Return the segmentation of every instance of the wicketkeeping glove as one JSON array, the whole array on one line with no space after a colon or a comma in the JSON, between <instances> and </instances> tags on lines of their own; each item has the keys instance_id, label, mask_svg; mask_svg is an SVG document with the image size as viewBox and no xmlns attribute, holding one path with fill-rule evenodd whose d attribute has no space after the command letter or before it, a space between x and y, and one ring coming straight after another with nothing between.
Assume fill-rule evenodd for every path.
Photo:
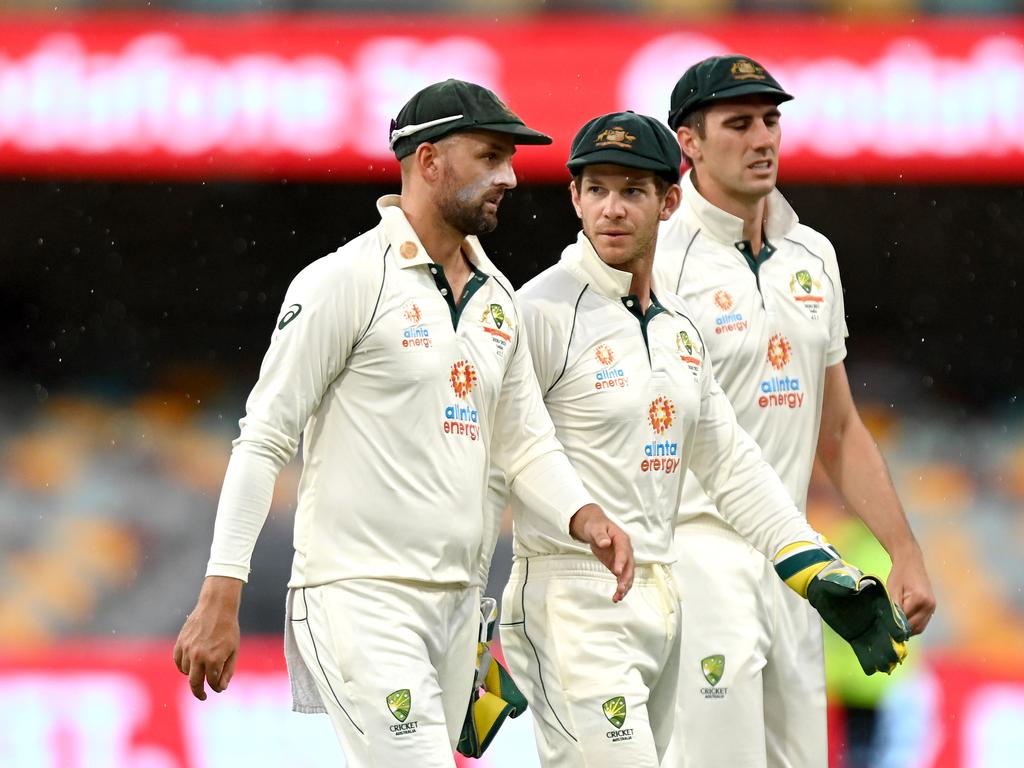
<instances>
[{"instance_id":1,"label":"wicketkeeping glove","mask_svg":"<svg viewBox=\"0 0 1024 768\"><path fill-rule=\"evenodd\" d=\"M481 599L481 618L477 654L476 676L460 738L457 748L458 752L468 757L478 758L484 753L507 717L515 718L526 710L527 702L504 666L491 656L490 647L497 618L497 603L493 598L485 597Z\"/></svg>"},{"instance_id":2,"label":"wicketkeeping glove","mask_svg":"<svg viewBox=\"0 0 1024 768\"><path fill-rule=\"evenodd\" d=\"M904 613L890 598L882 580L877 577L863 574L860 570L842 560L834 549L807 542L799 542L783 548L775 559L775 570L790 587L806 598L831 628L851 645L866 675L870 675L877 671L890 673L906 658L910 627Z\"/></svg>"}]
</instances>

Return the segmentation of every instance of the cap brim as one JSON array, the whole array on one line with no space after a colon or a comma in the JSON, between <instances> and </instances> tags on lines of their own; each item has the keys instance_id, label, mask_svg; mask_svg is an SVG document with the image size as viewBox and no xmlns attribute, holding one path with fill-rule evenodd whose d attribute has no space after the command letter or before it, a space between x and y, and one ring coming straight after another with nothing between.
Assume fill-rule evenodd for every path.
<instances>
[{"instance_id":1,"label":"cap brim","mask_svg":"<svg viewBox=\"0 0 1024 768\"><path fill-rule=\"evenodd\" d=\"M569 171L574 174L581 172L584 167L591 165L608 164L643 170L649 170L659 175L670 176L674 173L661 162L641 156L629 151L612 148L603 148L576 158L566 164ZM678 167L674 172L677 179L679 172Z\"/></svg>"},{"instance_id":2,"label":"cap brim","mask_svg":"<svg viewBox=\"0 0 1024 768\"><path fill-rule=\"evenodd\" d=\"M696 110L713 103L753 95L766 96L774 99L776 105L794 99L793 96L781 90L756 82L738 84L719 91L689 106L684 112L677 111L669 115L668 124L673 130L677 129L685 117Z\"/></svg>"},{"instance_id":3,"label":"cap brim","mask_svg":"<svg viewBox=\"0 0 1024 768\"><path fill-rule=\"evenodd\" d=\"M515 144L534 145L550 145L553 141L551 137L518 123L494 123L492 124L479 124L464 127L458 130L472 130L489 131L512 136Z\"/></svg>"},{"instance_id":4,"label":"cap brim","mask_svg":"<svg viewBox=\"0 0 1024 768\"><path fill-rule=\"evenodd\" d=\"M793 99L793 96L779 89L773 88L762 83L754 82L739 84L719 91L702 101L701 104L741 97L748 95L761 95L773 98L777 104Z\"/></svg>"}]
</instances>

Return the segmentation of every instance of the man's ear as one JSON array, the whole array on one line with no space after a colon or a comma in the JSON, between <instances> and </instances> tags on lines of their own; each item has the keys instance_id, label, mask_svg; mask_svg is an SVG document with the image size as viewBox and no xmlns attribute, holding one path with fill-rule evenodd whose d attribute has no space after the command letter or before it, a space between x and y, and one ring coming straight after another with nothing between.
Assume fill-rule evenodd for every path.
<instances>
[{"instance_id":1,"label":"man's ear","mask_svg":"<svg viewBox=\"0 0 1024 768\"><path fill-rule=\"evenodd\" d=\"M569 188L571 197L571 201L576 213L577 217L582 220L582 208L581 208L579 192L577 188L575 178L569 182Z\"/></svg>"},{"instance_id":2,"label":"man's ear","mask_svg":"<svg viewBox=\"0 0 1024 768\"><path fill-rule=\"evenodd\" d=\"M701 153L701 140L697 133L689 127L685 125L680 125L676 132L678 143L683 154L691 158L691 161L696 161Z\"/></svg>"},{"instance_id":3,"label":"man's ear","mask_svg":"<svg viewBox=\"0 0 1024 768\"><path fill-rule=\"evenodd\" d=\"M681 203L681 199L682 191L680 185L674 183L668 190L662 203L662 208L659 215L659 221L667 221L678 208Z\"/></svg>"},{"instance_id":4,"label":"man's ear","mask_svg":"<svg viewBox=\"0 0 1024 768\"><path fill-rule=\"evenodd\" d=\"M418 146L413 155L413 167L418 174L427 181L434 182L438 180L441 174L443 153L436 144L429 142L423 142Z\"/></svg>"}]
</instances>

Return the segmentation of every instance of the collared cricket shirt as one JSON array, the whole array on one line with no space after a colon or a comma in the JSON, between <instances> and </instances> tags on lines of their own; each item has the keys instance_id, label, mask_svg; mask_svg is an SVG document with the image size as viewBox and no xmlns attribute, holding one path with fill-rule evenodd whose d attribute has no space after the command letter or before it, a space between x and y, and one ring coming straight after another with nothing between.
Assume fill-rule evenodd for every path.
<instances>
[{"instance_id":1,"label":"collared cricket shirt","mask_svg":"<svg viewBox=\"0 0 1024 768\"><path fill-rule=\"evenodd\" d=\"M706 340L718 381L732 403L740 424L757 440L765 456L779 474L794 501L803 511L816 448L826 367L844 360L847 331L839 272L834 249L826 237L799 223L795 212L776 189L768 199L765 242L760 254L751 254L750 244L742 239L742 220L716 207L702 197L687 173L682 180L683 201L679 210L660 229L655 264L657 279L684 299ZM684 489L679 522L699 514L718 514L713 504L690 477Z\"/></svg>"},{"instance_id":2,"label":"collared cricket shirt","mask_svg":"<svg viewBox=\"0 0 1024 768\"><path fill-rule=\"evenodd\" d=\"M560 262L526 284L519 293L537 376L560 441L584 483L610 517L630 535L637 564L673 562L672 535L683 475L689 466L718 497L735 525L750 535L752 542L771 557L783 543L808 536L808 530L753 442L737 425L729 403L714 380L702 334L679 299L655 286L649 310L642 314L635 296L628 295L632 275L606 266L583 233L563 251ZM513 499L515 528L514 549L517 556L590 553L588 548L561 531L553 531L535 511Z\"/></svg>"},{"instance_id":3,"label":"collared cricket shirt","mask_svg":"<svg viewBox=\"0 0 1024 768\"><path fill-rule=\"evenodd\" d=\"M590 499L568 465L543 406L511 287L484 254L475 237L467 238L462 250L474 269L462 297L455 302L442 267L432 260L402 213L398 195L380 199L381 224L303 270L291 284L236 441L218 510L209 573L245 578L254 541L264 520L277 471L294 454L302 433L304 464L296 513L291 587L313 586L347 578L384 578L464 586L475 578L482 534L486 471L491 459L505 472L514 491L521 486L544 501L539 506L552 527L567 529L570 516Z\"/></svg>"}]
</instances>

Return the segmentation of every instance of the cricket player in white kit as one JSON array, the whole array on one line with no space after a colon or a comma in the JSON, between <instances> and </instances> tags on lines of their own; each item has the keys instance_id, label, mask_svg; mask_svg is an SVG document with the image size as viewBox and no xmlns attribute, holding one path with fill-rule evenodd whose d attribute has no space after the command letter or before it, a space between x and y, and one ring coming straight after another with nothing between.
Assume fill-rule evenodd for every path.
<instances>
[{"instance_id":1,"label":"cricket player in white kit","mask_svg":"<svg viewBox=\"0 0 1024 768\"><path fill-rule=\"evenodd\" d=\"M733 404L739 422L757 441L803 513L816 454L850 509L858 513L893 558L888 587L916 633L926 626L935 604L920 550L907 523L879 451L856 412L844 368L846 328L842 288L834 249L824 236L802 224L775 186L780 135L778 104L792 98L758 63L741 55L707 58L686 71L672 92L669 122L692 169L682 178L682 206L660 230L654 274L661 284L679 293L693 311L719 382ZM664 766L825 768L827 764L826 704L820 619L805 601L781 585L771 562L752 548L726 519L699 477L687 476L676 528L677 576L684 586L684 620L676 732Z\"/></svg>"},{"instance_id":2,"label":"cricket player in white kit","mask_svg":"<svg viewBox=\"0 0 1024 768\"><path fill-rule=\"evenodd\" d=\"M402 193L378 200L381 224L300 272L290 287L237 438L222 489L208 570L196 609L187 619L175 648L175 659L197 698L205 699L204 678L216 692L227 687L239 645L237 610L254 543L266 517L276 476L303 440L304 466L299 490L286 627L286 651L297 710L328 712L351 766L450 766L471 697L480 613L479 564L485 528L484 499L489 461L501 468L515 493L540 510L553 530L582 539L617 573L616 599L626 593L633 573L629 539L595 506L564 455L539 395L519 311L507 281L484 254L475 235L493 230L501 197L516 184L510 161L516 144L546 144L551 139L530 129L491 92L472 83L450 80L427 87L406 104L392 127L391 144L402 165Z\"/></svg>"},{"instance_id":3,"label":"cricket player in white kit","mask_svg":"<svg viewBox=\"0 0 1024 768\"><path fill-rule=\"evenodd\" d=\"M527 283L519 292L534 366L559 439L587 488L632 541L636 563L634 588L620 604L607 602L610 577L592 554L550 523L551 516L523 499L513 499L515 564L503 597L502 640L509 666L531 703L542 764L554 768L581 766L657 768L671 736L678 676L680 595L671 572L673 527L684 472L691 468L718 501L728 520L762 553L793 573L839 561L803 519L753 441L737 424L731 407L714 379L701 332L682 303L651 277L657 228L679 204L679 148L672 134L655 119L627 112L600 116L585 124L573 141L569 163L572 202L584 228L575 243L565 248L558 264ZM898 655L887 633L883 638L893 664ZM682 622L685 626L687 585L683 584ZM852 604L862 605L867 595L853 595Z\"/></svg>"}]
</instances>

